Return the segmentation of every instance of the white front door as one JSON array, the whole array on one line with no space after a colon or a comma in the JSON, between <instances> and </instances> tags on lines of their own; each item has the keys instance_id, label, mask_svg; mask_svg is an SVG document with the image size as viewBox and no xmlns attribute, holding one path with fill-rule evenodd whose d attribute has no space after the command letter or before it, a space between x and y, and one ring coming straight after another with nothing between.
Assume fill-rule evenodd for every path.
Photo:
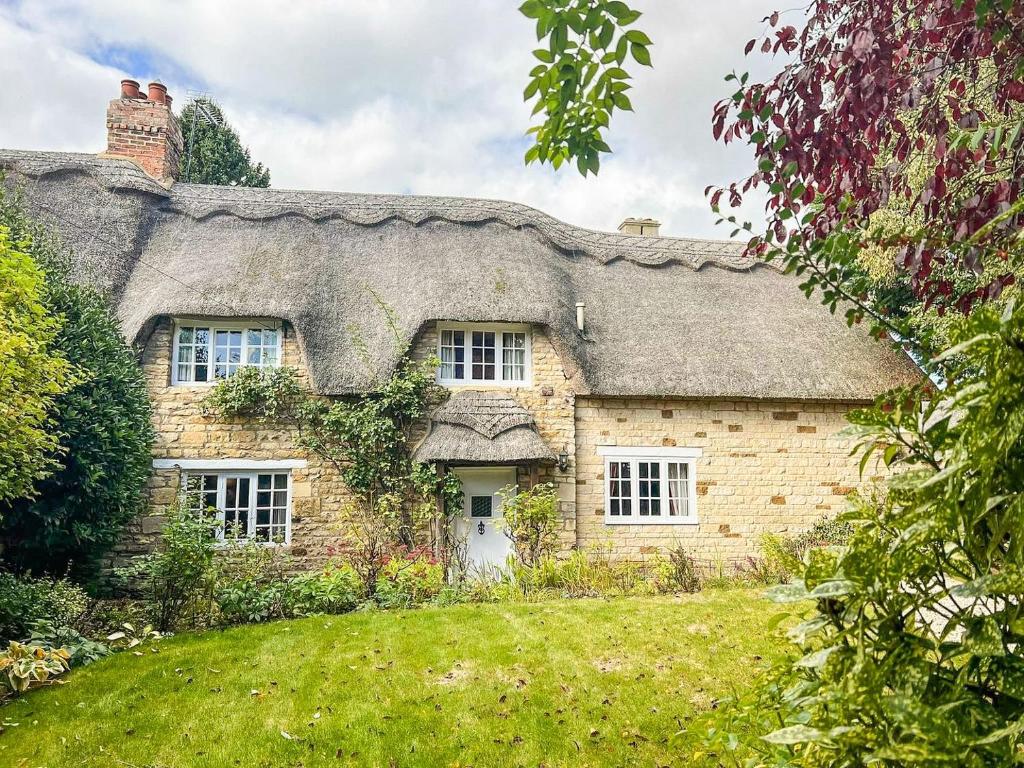
<instances>
[{"instance_id":1,"label":"white front door","mask_svg":"<svg viewBox=\"0 0 1024 768\"><path fill-rule=\"evenodd\" d=\"M496 494L499 490L516 482L516 471L514 467L460 468L454 470L461 480L464 497L463 514L456 526L458 535L466 539L468 564L471 574L485 574L497 567L504 566L511 549L511 543L500 524L503 519L502 498Z\"/></svg>"}]
</instances>

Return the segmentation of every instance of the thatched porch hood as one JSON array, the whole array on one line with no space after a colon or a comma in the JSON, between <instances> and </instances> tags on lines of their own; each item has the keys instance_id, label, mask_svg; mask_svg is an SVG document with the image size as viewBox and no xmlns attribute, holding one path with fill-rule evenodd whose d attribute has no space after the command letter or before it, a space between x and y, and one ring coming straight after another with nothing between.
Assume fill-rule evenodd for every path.
<instances>
[{"instance_id":1,"label":"thatched porch hood","mask_svg":"<svg viewBox=\"0 0 1024 768\"><path fill-rule=\"evenodd\" d=\"M95 155L0 150L0 164L10 185L22 185L30 213L54 225L74 253L84 279L95 281L112 294L126 337L142 342L160 316L280 317L295 326L316 386L323 393L344 394L364 389L368 377L352 339L353 327L384 370L396 363L396 345L371 292L395 309L403 332L412 337L434 320L524 322L545 327L578 393L605 396L755 398L859 401L920 377L912 362L802 295L792 277L743 258L740 247L730 242L603 233L570 226L529 207L502 201L455 198L232 188L176 183L169 189L148 178L132 161ZM585 303L585 332L577 330L575 306Z\"/></svg>"}]
</instances>

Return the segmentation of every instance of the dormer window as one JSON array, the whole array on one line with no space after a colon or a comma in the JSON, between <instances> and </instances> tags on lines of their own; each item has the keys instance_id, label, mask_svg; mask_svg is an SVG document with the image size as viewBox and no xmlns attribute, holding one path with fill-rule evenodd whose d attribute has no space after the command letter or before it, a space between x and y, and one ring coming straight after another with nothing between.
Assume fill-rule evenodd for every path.
<instances>
[{"instance_id":1,"label":"dormer window","mask_svg":"<svg viewBox=\"0 0 1024 768\"><path fill-rule=\"evenodd\" d=\"M530 378L530 334L527 326L509 325L447 324L439 327L439 340L438 355L441 362L438 377L440 383L450 385L489 384L511 386L527 386Z\"/></svg>"},{"instance_id":2,"label":"dormer window","mask_svg":"<svg viewBox=\"0 0 1024 768\"><path fill-rule=\"evenodd\" d=\"M227 321L175 320L172 372L172 384L205 384L229 377L243 366L266 367L278 367L281 360L281 329L279 323L272 321Z\"/></svg>"}]
</instances>

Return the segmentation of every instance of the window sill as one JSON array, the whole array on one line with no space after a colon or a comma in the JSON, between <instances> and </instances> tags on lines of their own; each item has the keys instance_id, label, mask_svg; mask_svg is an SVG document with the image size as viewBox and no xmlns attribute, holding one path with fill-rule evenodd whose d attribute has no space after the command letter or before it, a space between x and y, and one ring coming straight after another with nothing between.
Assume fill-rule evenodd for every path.
<instances>
[{"instance_id":1,"label":"window sill","mask_svg":"<svg viewBox=\"0 0 1024 768\"><path fill-rule=\"evenodd\" d=\"M686 525L695 526L699 524L698 517L672 517L639 519L635 518L622 519L622 518L606 516L604 519L604 525L621 526L627 526Z\"/></svg>"},{"instance_id":2,"label":"window sill","mask_svg":"<svg viewBox=\"0 0 1024 768\"><path fill-rule=\"evenodd\" d=\"M241 539L228 541L219 538L215 543L215 549L222 551L227 550L236 546L248 546L254 544L267 548L275 548L286 547L290 545L290 541L278 542L271 541L271 542L258 541L249 539Z\"/></svg>"},{"instance_id":3,"label":"window sill","mask_svg":"<svg viewBox=\"0 0 1024 768\"><path fill-rule=\"evenodd\" d=\"M440 386L448 388L483 389L481 388L504 389L527 388L531 387L530 381L516 381L512 382L496 381L480 381L446 380L441 379L437 382Z\"/></svg>"}]
</instances>

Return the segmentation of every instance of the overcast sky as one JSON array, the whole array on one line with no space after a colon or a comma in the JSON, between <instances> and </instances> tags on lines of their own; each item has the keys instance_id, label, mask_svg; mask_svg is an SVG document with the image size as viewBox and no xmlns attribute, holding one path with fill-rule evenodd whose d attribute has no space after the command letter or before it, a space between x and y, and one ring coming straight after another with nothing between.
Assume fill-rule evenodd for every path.
<instances>
[{"instance_id":1,"label":"overcast sky","mask_svg":"<svg viewBox=\"0 0 1024 768\"><path fill-rule=\"evenodd\" d=\"M189 89L207 92L219 101L255 158L270 167L273 187L491 197L525 202L572 223L612 231L625 216L652 216L663 221L663 235L727 237L728 231L715 225L702 192L706 185L735 179L751 167L749 152L741 147L726 149L712 141L709 127L712 104L728 91L723 75L751 64L741 56L744 43L763 29L760 21L779 0L633 0L632 5L646 13L636 25L654 39L652 70L633 65L635 113L616 113L606 138L615 151L596 178L582 179L575 170L523 165L530 108L521 99L535 41L532 24L517 13L518 0L335 0L331 2L84 0L0 0L0 147L95 152L104 149L106 102L117 96L121 77L164 81L180 109Z\"/></svg>"}]
</instances>

